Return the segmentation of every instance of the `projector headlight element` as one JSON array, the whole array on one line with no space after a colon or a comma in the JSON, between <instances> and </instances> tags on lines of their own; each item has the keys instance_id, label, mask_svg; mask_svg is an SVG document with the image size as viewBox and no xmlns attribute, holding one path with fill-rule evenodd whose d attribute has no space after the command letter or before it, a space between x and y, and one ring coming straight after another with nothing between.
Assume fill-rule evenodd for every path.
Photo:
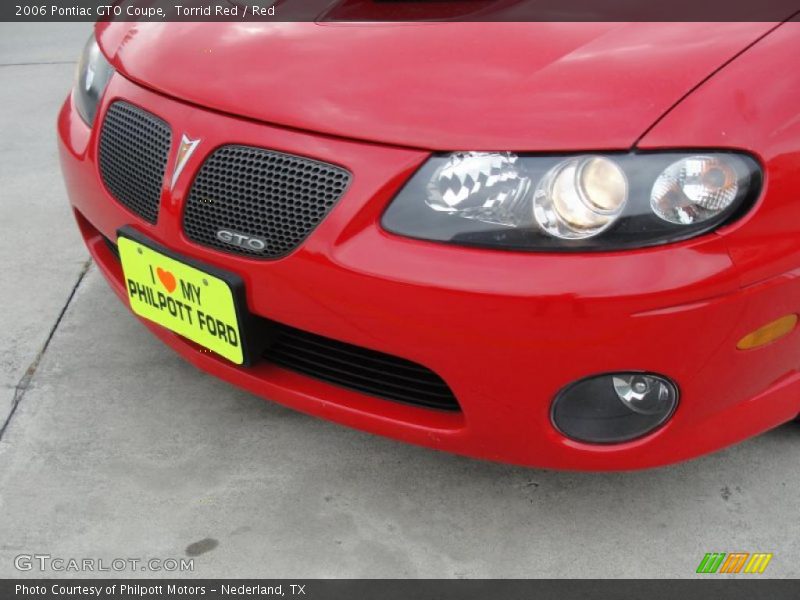
<instances>
[{"instance_id":1,"label":"projector headlight element","mask_svg":"<svg viewBox=\"0 0 800 600\"><path fill-rule=\"evenodd\" d=\"M432 156L407 183L382 216L382 225L388 231L409 237L465 245L514 250L543 251L576 251L617 250L657 245L690 238L715 229L746 211L760 193L762 176L759 164L747 154L731 152L670 152L587 154L563 156L520 155L508 152L459 152Z\"/></svg>"},{"instance_id":2,"label":"projector headlight element","mask_svg":"<svg viewBox=\"0 0 800 600\"><path fill-rule=\"evenodd\" d=\"M86 124L92 127L99 103L114 72L113 68L105 58L92 34L85 47L76 71L76 79L73 91L73 98L77 111Z\"/></svg>"},{"instance_id":3,"label":"projector headlight element","mask_svg":"<svg viewBox=\"0 0 800 600\"><path fill-rule=\"evenodd\" d=\"M535 218L544 231L555 237L567 239L579 239L595 236L611 225L621 213L627 200L627 180L624 173L612 160L602 157L584 157L561 162L548 172L537 187L533 201Z\"/></svg>"}]
</instances>

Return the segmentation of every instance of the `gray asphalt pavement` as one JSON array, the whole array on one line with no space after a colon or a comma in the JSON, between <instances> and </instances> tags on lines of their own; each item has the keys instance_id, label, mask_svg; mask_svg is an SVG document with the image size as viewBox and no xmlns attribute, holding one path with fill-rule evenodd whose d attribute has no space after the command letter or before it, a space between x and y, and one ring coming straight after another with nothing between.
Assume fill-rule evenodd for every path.
<instances>
[{"instance_id":1,"label":"gray asphalt pavement","mask_svg":"<svg viewBox=\"0 0 800 600\"><path fill-rule=\"evenodd\" d=\"M39 571L17 571L14 558L28 553L67 558L194 558L194 570L176 576L216 577L690 577L706 551L772 552L774 557L764 576L800 577L800 524L798 520L800 427L791 424L714 455L677 466L637 473L589 474L531 470L481 462L409 446L313 419L248 395L194 369L161 345L118 302L88 259L71 217L57 165L54 124L57 110L70 85L76 59L90 27L86 25L0 25L0 253L4 285L0 286L3 392L0 407L0 577L40 576ZM161 572L123 572L124 576L162 576Z\"/></svg>"}]
</instances>

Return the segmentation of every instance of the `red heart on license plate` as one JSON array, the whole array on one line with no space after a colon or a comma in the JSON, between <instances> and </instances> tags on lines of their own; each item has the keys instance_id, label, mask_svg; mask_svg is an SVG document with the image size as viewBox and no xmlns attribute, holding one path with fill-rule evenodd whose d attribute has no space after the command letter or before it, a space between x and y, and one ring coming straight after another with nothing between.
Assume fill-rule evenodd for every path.
<instances>
[{"instance_id":1,"label":"red heart on license plate","mask_svg":"<svg viewBox=\"0 0 800 600\"><path fill-rule=\"evenodd\" d=\"M170 272L157 267L156 271L159 279L163 286L164 286L170 294L175 290L177 284L175 276Z\"/></svg>"}]
</instances>

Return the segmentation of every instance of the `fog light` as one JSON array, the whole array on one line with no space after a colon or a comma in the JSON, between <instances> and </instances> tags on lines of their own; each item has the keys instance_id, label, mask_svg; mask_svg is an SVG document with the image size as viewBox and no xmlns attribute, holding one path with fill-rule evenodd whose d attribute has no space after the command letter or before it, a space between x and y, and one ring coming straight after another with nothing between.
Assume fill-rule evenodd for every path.
<instances>
[{"instance_id":1,"label":"fog light","mask_svg":"<svg viewBox=\"0 0 800 600\"><path fill-rule=\"evenodd\" d=\"M650 373L623 372L594 376L572 384L560 392L554 401L552 409L552 418L554 426L565 435L576 440L593 443L617 443L632 440L647 434L665 423L673 415L678 399L677 387L668 378Z\"/></svg>"}]
</instances>

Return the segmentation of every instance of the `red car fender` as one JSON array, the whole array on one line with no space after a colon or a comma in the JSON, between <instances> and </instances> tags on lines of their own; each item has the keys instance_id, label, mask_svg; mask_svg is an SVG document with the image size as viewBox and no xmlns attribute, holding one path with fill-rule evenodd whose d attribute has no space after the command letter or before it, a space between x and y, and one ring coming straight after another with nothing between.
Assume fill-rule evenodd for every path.
<instances>
[{"instance_id":1,"label":"red car fender","mask_svg":"<svg viewBox=\"0 0 800 600\"><path fill-rule=\"evenodd\" d=\"M794 21L782 25L715 74L666 115L640 140L638 147L642 149L673 148L677 145L702 148L730 148L748 151L762 163L766 177L760 201L746 216L717 232L726 239L732 259L741 272L741 285L746 286L774 277L793 272L800 267L800 72L789 58L800 56L800 22Z\"/></svg>"}]
</instances>

